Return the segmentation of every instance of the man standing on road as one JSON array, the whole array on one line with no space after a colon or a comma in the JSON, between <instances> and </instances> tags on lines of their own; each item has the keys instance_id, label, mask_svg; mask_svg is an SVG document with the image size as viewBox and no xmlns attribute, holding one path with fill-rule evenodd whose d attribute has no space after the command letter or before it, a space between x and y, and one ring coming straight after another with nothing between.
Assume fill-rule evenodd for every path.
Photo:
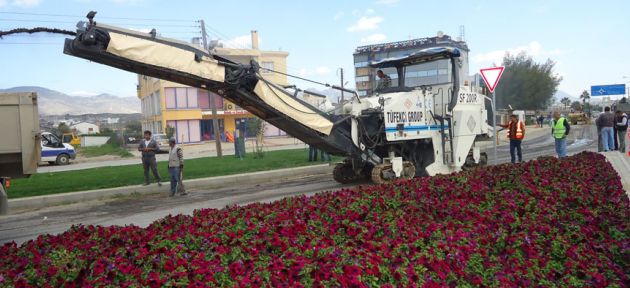
<instances>
[{"instance_id":1,"label":"man standing on road","mask_svg":"<svg viewBox=\"0 0 630 288\"><path fill-rule=\"evenodd\" d=\"M149 170L150 168L156 180L157 180L158 186L162 186L161 182L161 178L157 170L157 164L155 156L156 152L159 151L159 146L157 142L151 137L152 133L147 129L144 133L144 140L140 141L138 149L142 154L142 162L144 170L144 186L149 185Z\"/></svg>"},{"instance_id":2,"label":"man standing on road","mask_svg":"<svg viewBox=\"0 0 630 288\"><path fill-rule=\"evenodd\" d=\"M178 187L183 187L181 181L182 181L181 177L184 166L183 149L176 144L176 140L173 136L169 140L170 151L169 152L168 169L170 176L170 196L174 196L178 192L182 195L186 195L185 190L181 189L178 191Z\"/></svg>"},{"instance_id":3,"label":"man standing on road","mask_svg":"<svg viewBox=\"0 0 630 288\"><path fill-rule=\"evenodd\" d=\"M553 115L554 120L552 120L552 135L555 140L555 149L559 158L567 157L566 144L566 138L568 135L570 130L570 126L566 118L562 117L557 110Z\"/></svg>"},{"instance_id":4,"label":"man standing on road","mask_svg":"<svg viewBox=\"0 0 630 288\"><path fill-rule=\"evenodd\" d=\"M378 91L383 89L391 87L391 77L385 74L382 70L378 70L377 73L378 79L379 77L378 84L376 90Z\"/></svg>"},{"instance_id":5,"label":"man standing on road","mask_svg":"<svg viewBox=\"0 0 630 288\"><path fill-rule=\"evenodd\" d=\"M597 128L601 127L601 135L603 150L605 152L609 151L614 150L614 142L613 133L614 133L613 129L615 122L615 116L610 111L610 107L605 107L604 112L600 114L596 121Z\"/></svg>"},{"instance_id":6,"label":"man standing on road","mask_svg":"<svg viewBox=\"0 0 630 288\"><path fill-rule=\"evenodd\" d=\"M518 162L522 162L522 157L521 144L524 137L525 131L525 127L522 121L519 120L517 114L511 114L509 123L506 125L498 124L502 127L508 129L508 137L510 140L510 148L511 162L514 163L516 159L515 154L515 149L518 157Z\"/></svg>"},{"instance_id":7,"label":"man standing on road","mask_svg":"<svg viewBox=\"0 0 630 288\"><path fill-rule=\"evenodd\" d=\"M617 109L616 114L616 130L619 141L619 151L623 153L627 152L626 151L626 145L625 141L627 136L628 120L628 115Z\"/></svg>"}]
</instances>

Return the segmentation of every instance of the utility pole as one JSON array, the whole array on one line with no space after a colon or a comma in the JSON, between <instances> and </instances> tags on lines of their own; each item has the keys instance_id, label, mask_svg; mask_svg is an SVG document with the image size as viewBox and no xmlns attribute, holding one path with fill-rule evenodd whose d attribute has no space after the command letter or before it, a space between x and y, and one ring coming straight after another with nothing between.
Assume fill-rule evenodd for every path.
<instances>
[{"instance_id":1,"label":"utility pole","mask_svg":"<svg viewBox=\"0 0 630 288\"><path fill-rule=\"evenodd\" d=\"M344 81L343 68L340 68L341 85L341 88L344 89ZM344 92L345 91L341 90L341 103L345 102L344 101Z\"/></svg>"},{"instance_id":2,"label":"utility pole","mask_svg":"<svg viewBox=\"0 0 630 288\"><path fill-rule=\"evenodd\" d=\"M212 115L213 119L212 118L213 125L214 135L216 146L217 157L222 157L221 141L218 122L217 111L214 97L211 97L210 101L210 106L212 111ZM205 24L204 20L200 20L202 36L203 45L205 50L209 50L207 43ZM208 89L209 96L218 96L217 94L212 95Z\"/></svg>"}]
</instances>

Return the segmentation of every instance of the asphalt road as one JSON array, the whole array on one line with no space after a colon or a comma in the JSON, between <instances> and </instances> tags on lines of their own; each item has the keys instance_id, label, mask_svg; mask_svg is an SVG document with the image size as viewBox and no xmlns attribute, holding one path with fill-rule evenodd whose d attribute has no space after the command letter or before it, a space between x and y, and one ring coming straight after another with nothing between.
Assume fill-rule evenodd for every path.
<instances>
[{"instance_id":1,"label":"asphalt road","mask_svg":"<svg viewBox=\"0 0 630 288\"><path fill-rule=\"evenodd\" d=\"M341 185L334 181L329 173L294 178L276 179L256 185L242 185L229 187L208 189L194 189L188 196L169 197L164 193L74 204L43 209L19 214L0 217L0 243L13 242L22 243L43 234L54 234L62 232L76 224L92 225L136 225L144 227L156 220L170 214L191 214L195 209L206 208L222 208L228 205L242 205L255 202L266 202L296 195L312 195L319 192L335 190L345 187L353 187L357 185ZM545 129L526 138L522 144L524 161L547 155L555 155L554 141ZM570 155L585 150L596 151L597 145L595 140L596 130L594 126L574 126L570 133L568 151ZM510 162L509 147L499 146L497 153L499 163ZM492 164L492 149L488 153ZM358 185L370 185L365 182Z\"/></svg>"}]
</instances>

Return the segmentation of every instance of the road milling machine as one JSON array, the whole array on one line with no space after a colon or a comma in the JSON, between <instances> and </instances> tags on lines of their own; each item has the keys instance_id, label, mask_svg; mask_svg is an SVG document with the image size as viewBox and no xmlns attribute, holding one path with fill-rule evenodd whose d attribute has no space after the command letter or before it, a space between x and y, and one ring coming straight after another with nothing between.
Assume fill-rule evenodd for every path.
<instances>
[{"instance_id":1,"label":"road milling machine","mask_svg":"<svg viewBox=\"0 0 630 288\"><path fill-rule=\"evenodd\" d=\"M247 64L236 63L197 46L176 40L159 37L155 32L144 33L98 23L91 19L80 27L74 39L65 39L64 53L124 70L212 91L302 141L331 154L345 157L344 161L336 165L333 172L335 181L346 183L370 177L377 184L395 179L447 173L485 164L488 159L475 142L488 139L493 130L489 126L484 96L468 86L460 85L459 49L445 47L425 49L403 57L386 59L370 64L376 69L395 68L398 75L393 86L361 98L355 92L353 98L330 113L325 113L298 98L289 90L268 80L257 62L253 61ZM405 82L407 71L419 64L445 59L450 63L450 82L435 85L414 87Z\"/></svg>"}]
</instances>

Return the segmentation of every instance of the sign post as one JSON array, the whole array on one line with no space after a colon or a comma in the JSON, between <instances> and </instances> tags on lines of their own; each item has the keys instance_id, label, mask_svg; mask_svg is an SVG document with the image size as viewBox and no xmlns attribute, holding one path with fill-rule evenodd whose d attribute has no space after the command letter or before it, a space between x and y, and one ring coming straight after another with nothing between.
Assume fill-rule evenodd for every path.
<instances>
[{"instance_id":1,"label":"sign post","mask_svg":"<svg viewBox=\"0 0 630 288\"><path fill-rule=\"evenodd\" d=\"M496 95L494 91L504 70L504 66L495 67L480 69L480 72L487 86L492 94L492 99L491 103L493 118L492 122L493 128L493 138L493 162L495 165L498 163L497 156L497 140L498 142L496 123Z\"/></svg>"}]
</instances>

